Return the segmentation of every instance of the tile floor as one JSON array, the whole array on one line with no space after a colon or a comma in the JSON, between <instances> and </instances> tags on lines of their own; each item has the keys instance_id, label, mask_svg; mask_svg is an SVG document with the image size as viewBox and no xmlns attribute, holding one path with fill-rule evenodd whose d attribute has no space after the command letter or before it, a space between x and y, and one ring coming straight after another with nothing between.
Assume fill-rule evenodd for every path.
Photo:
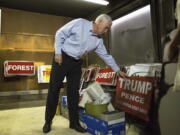
<instances>
[{"instance_id":1,"label":"tile floor","mask_svg":"<svg viewBox=\"0 0 180 135\"><path fill-rule=\"evenodd\" d=\"M45 107L43 106L40 107L26 108L13 109L5 110L0 110L0 135L44 135L44 133L42 133L42 127L44 123L44 117ZM54 119L52 127L52 131L47 134L48 135L80 135L83 133L79 133L74 130L68 128L69 122L67 119L58 115L56 115ZM87 133L83 135L88 135Z\"/></svg>"}]
</instances>

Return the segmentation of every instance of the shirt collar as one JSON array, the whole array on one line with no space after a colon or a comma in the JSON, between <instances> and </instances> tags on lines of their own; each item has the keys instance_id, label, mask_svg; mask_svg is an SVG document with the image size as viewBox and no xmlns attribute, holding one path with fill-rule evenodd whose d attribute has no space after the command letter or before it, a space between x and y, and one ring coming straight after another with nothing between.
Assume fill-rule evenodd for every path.
<instances>
[{"instance_id":1,"label":"shirt collar","mask_svg":"<svg viewBox=\"0 0 180 135\"><path fill-rule=\"evenodd\" d=\"M93 32L93 23L95 22L91 21L90 30L89 30L92 36L95 36L99 38L101 37L97 34Z\"/></svg>"}]
</instances>

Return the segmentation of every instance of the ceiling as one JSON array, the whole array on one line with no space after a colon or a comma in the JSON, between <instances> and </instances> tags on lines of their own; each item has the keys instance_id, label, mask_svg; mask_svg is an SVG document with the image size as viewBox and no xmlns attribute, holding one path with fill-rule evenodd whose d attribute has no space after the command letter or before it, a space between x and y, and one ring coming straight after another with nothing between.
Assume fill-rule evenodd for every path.
<instances>
[{"instance_id":1,"label":"ceiling","mask_svg":"<svg viewBox=\"0 0 180 135\"><path fill-rule=\"evenodd\" d=\"M95 4L81 0L0 0L0 7L10 8L22 10L30 11L34 12L50 14L62 16L66 16L75 18L80 17L86 18L87 17L93 13L98 10L107 7L101 5ZM117 3L117 0L106 0L110 2L109 6L116 1ZM119 2L125 1L123 0L119 0Z\"/></svg>"}]
</instances>

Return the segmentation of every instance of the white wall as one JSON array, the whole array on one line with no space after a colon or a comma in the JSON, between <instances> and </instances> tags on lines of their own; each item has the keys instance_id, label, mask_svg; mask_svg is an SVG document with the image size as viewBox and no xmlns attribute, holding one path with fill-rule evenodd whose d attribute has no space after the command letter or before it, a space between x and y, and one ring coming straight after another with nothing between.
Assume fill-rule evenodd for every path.
<instances>
[{"instance_id":1,"label":"white wall","mask_svg":"<svg viewBox=\"0 0 180 135\"><path fill-rule=\"evenodd\" d=\"M151 20L150 9L150 5L145 7L137 10L129 14L118 19L113 21L113 23L111 31L111 36L112 54L118 62L120 64L128 64L141 63L145 63L154 62L155 56L155 52L152 34Z\"/></svg>"}]
</instances>

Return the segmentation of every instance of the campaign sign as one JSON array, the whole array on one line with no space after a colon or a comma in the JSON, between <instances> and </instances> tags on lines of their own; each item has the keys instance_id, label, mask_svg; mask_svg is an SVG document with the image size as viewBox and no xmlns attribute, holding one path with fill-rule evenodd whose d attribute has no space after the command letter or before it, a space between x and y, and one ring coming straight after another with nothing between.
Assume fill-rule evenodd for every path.
<instances>
[{"instance_id":1,"label":"campaign sign","mask_svg":"<svg viewBox=\"0 0 180 135\"><path fill-rule=\"evenodd\" d=\"M38 71L37 69L38 73L37 71L38 75L38 83L49 83L51 70L51 65L40 65L39 67L38 65Z\"/></svg>"},{"instance_id":2,"label":"campaign sign","mask_svg":"<svg viewBox=\"0 0 180 135\"><path fill-rule=\"evenodd\" d=\"M4 64L4 76L6 77L18 75L29 76L31 76L35 74L35 67L34 62L30 61L5 61Z\"/></svg>"},{"instance_id":3,"label":"campaign sign","mask_svg":"<svg viewBox=\"0 0 180 135\"><path fill-rule=\"evenodd\" d=\"M129 77L123 78L119 77L117 84L115 100L115 107L123 110L126 112L136 116L146 121L149 121L149 112L151 108L152 99L155 88L157 91L158 87L157 84L158 78L152 77Z\"/></svg>"},{"instance_id":4,"label":"campaign sign","mask_svg":"<svg viewBox=\"0 0 180 135\"><path fill-rule=\"evenodd\" d=\"M116 75L113 69L109 68L103 68L105 69L100 69L96 76L96 77L95 81L101 83L99 84L112 85L116 85L116 79L117 81L116 76Z\"/></svg>"},{"instance_id":5,"label":"campaign sign","mask_svg":"<svg viewBox=\"0 0 180 135\"><path fill-rule=\"evenodd\" d=\"M49 83L50 82L50 78L52 66L50 65L41 65L37 67L38 82L39 83ZM65 77L63 81L63 83L66 83L67 82L66 77Z\"/></svg>"}]
</instances>

